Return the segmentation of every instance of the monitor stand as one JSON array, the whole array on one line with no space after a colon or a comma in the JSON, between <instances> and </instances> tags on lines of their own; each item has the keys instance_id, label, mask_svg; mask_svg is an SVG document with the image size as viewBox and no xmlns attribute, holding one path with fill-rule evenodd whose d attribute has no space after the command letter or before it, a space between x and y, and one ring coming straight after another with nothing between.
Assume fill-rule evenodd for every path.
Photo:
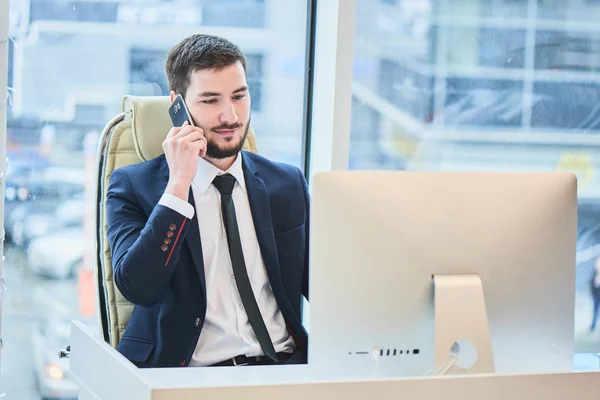
<instances>
[{"instance_id":1,"label":"monitor stand","mask_svg":"<svg viewBox=\"0 0 600 400\"><path fill-rule=\"evenodd\" d=\"M436 369L443 368L443 373L457 374L472 373L495 373L486 307L482 282L479 276L474 274L434 274L434 360ZM456 354L457 358L453 358L452 351Z\"/></svg>"}]
</instances>

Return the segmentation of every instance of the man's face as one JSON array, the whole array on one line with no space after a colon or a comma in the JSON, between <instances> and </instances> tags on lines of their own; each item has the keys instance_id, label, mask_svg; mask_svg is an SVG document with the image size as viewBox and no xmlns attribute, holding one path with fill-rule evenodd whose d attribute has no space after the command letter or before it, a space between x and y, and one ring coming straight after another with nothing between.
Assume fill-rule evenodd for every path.
<instances>
[{"instance_id":1,"label":"man's face","mask_svg":"<svg viewBox=\"0 0 600 400\"><path fill-rule=\"evenodd\" d=\"M186 103L195 125L203 129L207 142L207 157L218 159L228 158L237 154L242 148L247 135L250 122L250 98L244 70L242 63L238 62L220 71L204 69L192 72L190 78L190 82L185 95Z\"/></svg>"}]
</instances>

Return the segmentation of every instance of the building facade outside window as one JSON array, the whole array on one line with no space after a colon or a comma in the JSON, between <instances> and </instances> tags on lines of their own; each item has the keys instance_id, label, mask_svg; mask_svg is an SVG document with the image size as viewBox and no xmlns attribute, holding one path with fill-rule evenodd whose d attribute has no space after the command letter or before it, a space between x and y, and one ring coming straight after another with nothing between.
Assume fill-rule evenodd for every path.
<instances>
[{"instance_id":1,"label":"building facade outside window","mask_svg":"<svg viewBox=\"0 0 600 400\"><path fill-rule=\"evenodd\" d=\"M396 169L416 171L569 171L578 175L579 217L576 276L576 352L600 352L600 331L594 324L594 296L600 305L600 288L594 289L595 271L600 262L600 105L600 26L596 22L600 16L600 2L533 0L412 0L384 1L356 0L357 19L354 55L354 72L350 156L349 169Z\"/></svg>"},{"instance_id":2,"label":"building facade outside window","mask_svg":"<svg viewBox=\"0 0 600 400\"><path fill-rule=\"evenodd\" d=\"M184 37L200 32L222 36L239 45L247 57L247 78L252 99L252 125L256 133L260 155L301 167L303 142L306 44L308 0L263 0L127 1L79 1L11 0L10 33L16 45L9 48L9 85L15 89L7 127L9 161L5 203L5 227L7 234L5 270L6 290L3 308L4 345L0 383L0 391L12 399L75 398L77 388L69 378L68 361L56 358L57 351L69 344L70 319L80 319L92 325L97 325L93 293L86 293L81 271L92 271L86 256L93 242L87 221L91 221L97 138L109 120L121 112L121 102L124 95L168 95L164 64L168 50Z\"/></svg>"}]
</instances>

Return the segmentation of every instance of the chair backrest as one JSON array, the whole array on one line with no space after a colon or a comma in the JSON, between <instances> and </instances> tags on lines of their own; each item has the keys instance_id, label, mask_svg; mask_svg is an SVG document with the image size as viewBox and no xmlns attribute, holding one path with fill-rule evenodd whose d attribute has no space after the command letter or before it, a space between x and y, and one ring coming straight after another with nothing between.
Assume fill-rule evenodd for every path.
<instances>
[{"instance_id":1,"label":"chair backrest","mask_svg":"<svg viewBox=\"0 0 600 400\"><path fill-rule=\"evenodd\" d=\"M98 160L96 198L96 219L95 223L96 245L95 279L97 290L97 307L102 337L115 348L130 319L134 305L125 299L114 284L111 254L107 236L107 226L105 213L106 197L110 176L115 169L128 165L150 160L162 154L162 143L172 125L168 113L169 97L147 97L125 96L122 105L122 113L114 117L103 130L98 149ZM257 152L256 139L251 127L244 148L249 151Z\"/></svg>"}]
</instances>

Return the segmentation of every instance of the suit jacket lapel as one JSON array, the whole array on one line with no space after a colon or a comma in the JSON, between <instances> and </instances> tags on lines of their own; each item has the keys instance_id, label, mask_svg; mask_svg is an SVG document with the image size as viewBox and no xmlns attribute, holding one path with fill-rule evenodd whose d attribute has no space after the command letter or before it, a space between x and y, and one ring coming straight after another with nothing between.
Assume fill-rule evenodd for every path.
<instances>
[{"instance_id":1,"label":"suit jacket lapel","mask_svg":"<svg viewBox=\"0 0 600 400\"><path fill-rule=\"evenodd\" d=\"M195 203L192 191L190 187L189 199L189 203L193 206L195 211L194 216L190 222L191 224L187 231L185 240L188 247L200 281L203 292L206 296L206 284L201 239L199 230L199 226Z\"/></svg>"},{"instance_id":2,"label":"suit jacket lapel","mask_svg":"<svg viewBox=\"0 0 600 400\"><path fill-rule=\"evenodd\" d=\"M273 292L280 306L284 303L285 295L281 281L281 276L278 255L272 223L269 200L264 181L259 176L258 172L249 157L244 154L243 161L243 168L245 181L252 215L258 242Z\"/></svg>"},{"instance_id":3,"label":"suit jacket lapel","mask_svg":"<svg viewBox=\"0 0 600 400\"><path fill-rule=\"evenodd\" d=\"M280 266L270 210L270 203L266 187L264 182L260 177L258 171L253 163L250 155L246 156L244 151L243 164L244 176L254 224L260 249L264 262L266 270L273 293L279 307L288 325L288 329L293 334L297 344L306 346L307 342L307 338L301 323L295 315L292 307L285 293L281 277Z\"/></svg>"},{"instance_id":4,"label":"suit jacket lapel","mask_svg":"<svg viewBox=\"0 0 600 400\"><path fill-rule=\"evenodd\" d=\"M195 212L187 231L185 239L188 248L198 276L199 277L204 295L206 295L206 285L201 240L198 221L197 212ZM188 202L194 207L196 211L196 206L193 195L192 189L190 187L189 198ZM169 171L166 158L163 163L163 168L168 182Z\"/></svg>"}]
</instances>

